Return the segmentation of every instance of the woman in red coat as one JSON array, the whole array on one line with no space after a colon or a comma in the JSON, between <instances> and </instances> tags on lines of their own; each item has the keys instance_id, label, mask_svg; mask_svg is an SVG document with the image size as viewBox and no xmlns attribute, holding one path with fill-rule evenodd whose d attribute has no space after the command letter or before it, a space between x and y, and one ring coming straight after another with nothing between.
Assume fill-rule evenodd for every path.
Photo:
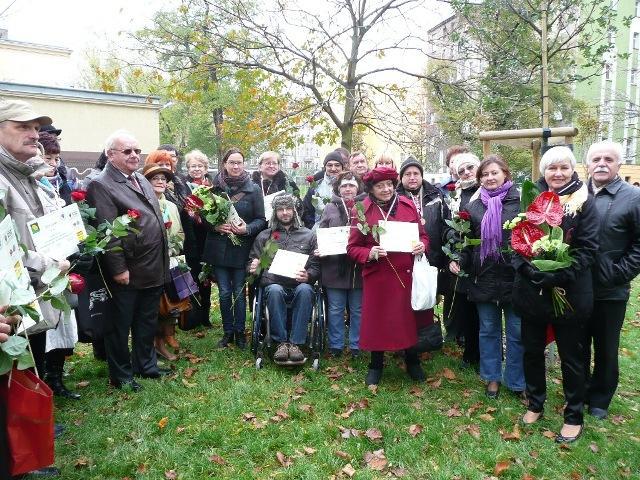
<instances>
[{"instance_id":1,"label":"woman in red coat","mask_svg":"<svg viewBox=\"0 0 640 480\"><path fill-rule=\"evenodd\" d=\"M414 347L417 341L416 326L420 320L419 316L429 312L414 312L411 307L411 296L413 256L424 253L428 246L428 238L423 229L419 228L420 241L415 245L411 253L386 252L373 237L371 232L364 236L356 226L362 222L357 215L353 215L352 227L347 250L348 254L354 261L362 264L363 288L362 315L360 337L360 349L371 351L371 360L368 373L365 381L367 385L378 384L382 376L384 351L405 350L405 359L408 373L414 381L425 381L425 375L420 365L418 355ZM395 170L385 167L378 167L366 174L363 179L368 197L363 200L364 212L366 224L372 227L382 220L416 223L421 226L420 217L413 203L409 200L396 194L398 175Z\"/></svg>"}]
</instances>

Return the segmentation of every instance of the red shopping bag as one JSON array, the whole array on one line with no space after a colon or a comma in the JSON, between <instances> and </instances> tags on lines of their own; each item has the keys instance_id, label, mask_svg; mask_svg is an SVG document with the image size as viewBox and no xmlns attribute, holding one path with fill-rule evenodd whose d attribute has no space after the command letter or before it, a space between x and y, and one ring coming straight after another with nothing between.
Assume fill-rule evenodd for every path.
<instances>
[{"instance_id":1,"label":"red shopping bag","mask_svg":"<svg viewBox=\"0 0 640 480\"><path fill-rule=\"evenodd\" d=\"M53 394L49 387L30 370L21 370L13 369L10 374L0 377L0 399L6 406L7 417L6 421L9 452L9 470L11 475L18 475L54 464L54 439Z\"/></svg>"}]
</instances>

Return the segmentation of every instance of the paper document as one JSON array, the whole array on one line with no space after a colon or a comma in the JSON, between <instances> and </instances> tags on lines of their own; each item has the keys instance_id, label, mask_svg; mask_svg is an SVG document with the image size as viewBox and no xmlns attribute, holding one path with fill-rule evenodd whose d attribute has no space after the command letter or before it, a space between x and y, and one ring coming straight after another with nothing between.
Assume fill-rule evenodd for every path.
<instances>
[{"instance_id":1,"label":"paper document","mask_svg":"<svg viewBox=\"0 0 640 480\"><path fill-rule=\"evenodd\" d=\"M347 246L351 226L344 226L340 227L319 228L316 230L318 249L321 256L325 256L345 254L347 253Z\"/></svg>"},{"instance_id":2,"label":"paper document","mask_svg":"<svg viewBox=\"0 0 640 480\"><path fill-rule=\"evenodd\" d=\"M283 190L264 196L264 203L265 217L267 221L269 221L272 215L273 211L272 204L275 197L283 193Z\"/></svg>"},{"instance_id":3,"label":"paper document","mask_svg":"<svg viewBox=\"0 0 640 480\"><path fill-rule=\"evenodd\" d=\"M229 223L236 226L240 226L244 224L244 220L240 217L235 208L233 204L231 204L229 214L227 219L228 223Z\"/></svg>"},{"instance_id":4,"label":"paper document","mask_svg":"<svg viewBox=\"0 0 640 480\"><path fill-rule=\"evenodd\" d=\"M385 231L380 233L380 245L386 252L412 252L413 248L419 241L419 226L417 223L390 221L379 220L378 224Z\"/></svg>"},{"instance_id":5,"label":"paper document","mask_svg":"<svg viewBox=\"0 0 640 480\"><path fill-rule=\"evenodd\" d=\"M269 273L290 278L295 278L298 273L305 268L309 255L278 249L269 269Z\"/></svg>"},{"instance_id":6,"label":"paper document","mask_svg":"<svg viewBox=\"0 0 640 480\"><path fill-rule=\"evenodd\" d=\"M72 204L28 222L27 225L37 252L50 257L56 260L63 260L73 254L78 252L78 243L86 238L87 235L77 204Z\"/></svg>"}]
</instances>

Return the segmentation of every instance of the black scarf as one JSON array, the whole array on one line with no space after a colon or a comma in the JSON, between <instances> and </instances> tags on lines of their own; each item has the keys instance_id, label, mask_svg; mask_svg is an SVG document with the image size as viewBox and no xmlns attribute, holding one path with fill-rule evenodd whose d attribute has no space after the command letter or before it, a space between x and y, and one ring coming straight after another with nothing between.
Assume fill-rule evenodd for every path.
<instances>
[{"instance_id":1,"label":"black scarf","mask_svg":"<svg viewBox=\"0 0 640 480\"><path fill-rule=\"evenodd\" d=\"M558 196L570 195L578 190L582 187L583 183L579 178L577 172L574 171L570 180L570 181L557 192ZM541 192L548 191L549 187L543 176L537 183L538 188Z\"/></svg>"},{"instance_id":2,"label":"black scarf","mask_svg":"<svg viewBox=\"0 0 640 480\"><path fill-rule=\"evenodd\" d=\"M390 200L386 201L382 201L378 199L372 194L370 192L369 196L372 202L379 206L385 213L389 213L389 217L395 217L399 201L397 193L394 193Z\"/></svg>"},{"instance_id":3,"label":"black scarf","mask_svg":"<svg viewBox=\"0 0 640 480\"><path fill-rule=\"evenodd\" d=\"M238 191L250 177L248 172L246 170L242 172L242 174L236 177L229 176L225 169L222 169L218 176L218 182L220 187L228 194L232 194Z\"/></svg>"}]
</instances>

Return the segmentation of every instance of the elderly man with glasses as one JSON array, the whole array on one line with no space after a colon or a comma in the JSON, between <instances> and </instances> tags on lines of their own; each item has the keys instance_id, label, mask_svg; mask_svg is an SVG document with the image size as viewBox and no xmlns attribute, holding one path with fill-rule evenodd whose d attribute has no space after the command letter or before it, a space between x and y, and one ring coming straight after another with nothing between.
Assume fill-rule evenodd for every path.
<instances>
[{"instance_id":1,"label":"elderly man with glasses","mask_svg":"<svg viewBox=\"0 0 640 480\"><path fill-rule=\"evenodd\" d=\"M134 227L138 232L119 239L113 239L102 259L102 265L108 287L112 294L112 309L109 321L105 328L105 341L111 386L118 388L128 387L137 392L141 387L134 379L134 374L143 378L158 378L169 372L158 368L154 340L156 331L160 297L168 277L169 258L166 231L158 200L151 185L145 177L137 172L140 162L140 148L137 140L129 132L117 131L107 139L105 150L108 160L104 170L88 187L87 202L96 209L96 223L99 224L106 220L111 222L117 217L135 211ZM132 335L132 353L128 352L128 339L130 330ZM121 247L114 251L112 247Z\"/></svg>"}]
</instances>

